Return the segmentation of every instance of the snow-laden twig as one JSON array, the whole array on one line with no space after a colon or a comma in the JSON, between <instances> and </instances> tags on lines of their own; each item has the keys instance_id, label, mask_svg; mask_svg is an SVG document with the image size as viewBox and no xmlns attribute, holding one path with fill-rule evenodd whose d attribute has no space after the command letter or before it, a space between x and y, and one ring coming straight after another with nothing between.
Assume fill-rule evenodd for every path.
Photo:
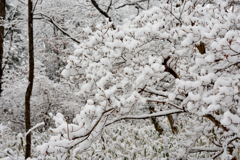
<instances>
[{"instance_id":1,"label":"snow-laden twig","mask_svg":"<svg viewBox=\"0 0 240 160\"><path fill-rule=\"evenodd\" d=\"M204 152L217 152L221 150L221 148L219 147L213 147L209 148L203 147L195 147L191 148L192 149L188 152L190 153L194 153L206 151Z\"/></svg>"},{"instance_id":2,"label":"snow-laden twig","mask_svg":"<svg viewBox=\"0 0 240 160\"><path fill-rule=\"evenodd\" d=\"M156 113L150 114L143 114L139 116L125 116L118 118L112 120L107 123L106 126L110 125L116 122L121 120L132 119L146 119L150 118L155 117L165 116L178 113L182 113L185 111L177 109L173 109L173 110L164 111Z\"/></svg>"},{"instance_id":3,"label":"snow-laden twig","mask_svg":"<svg viewBox=\"0 0 240 160\"><path fill-rule=\"evenodd\" d=\"M35 126L28 130L28 132L24 135L26 136L33 130L39 127L39 126L46 125L44 124L46 123L42 122L35 125Z\"/></svg>"}]
</instances>

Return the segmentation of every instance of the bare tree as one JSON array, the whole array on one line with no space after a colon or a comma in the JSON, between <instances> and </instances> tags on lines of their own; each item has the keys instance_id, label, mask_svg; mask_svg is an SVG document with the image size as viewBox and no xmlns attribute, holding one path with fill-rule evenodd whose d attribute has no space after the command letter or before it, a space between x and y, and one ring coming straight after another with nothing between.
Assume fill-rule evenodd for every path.
<instances>
[{"instance_id":1,"label":"bare tree","mask_svg":"<svg viewBox=\"0 0 240 160\"><path fill-rule=\"evenodd\" d=\"M32 0L28 0L28 27L29 45L29 81L25 97L25 122L26 132L28 132L31 127L30 112L30 101L32 92L34 77L34 55L33 36L33 10L32 6L33 6ZM26 137L26 146L25 159L29 158L31 155L31 131Z\"/></svg>"},{"instance_id":2,"label":"bare tree","mask_svg":"<svg viewBox=\"0 0 240 160\"><path fill-rule=\"evenodd\" d=\"M3 23L5 19L5 0L0 0L0 17L2 21L1 25L0 26L0 96L1 98L1 94L3 90L2 89L2 84L3 82L2 83L3 71L3 64L2 66L3 60L3 56L4 48L3 50L4 38L4 27Z\"/></svg>"}]
</instances>

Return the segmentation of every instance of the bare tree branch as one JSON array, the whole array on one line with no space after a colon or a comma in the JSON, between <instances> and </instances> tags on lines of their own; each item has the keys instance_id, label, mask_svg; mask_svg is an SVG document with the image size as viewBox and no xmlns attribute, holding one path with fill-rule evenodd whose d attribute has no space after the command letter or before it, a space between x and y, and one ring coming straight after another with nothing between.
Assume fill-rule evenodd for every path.
<instances>
[{"instance_id":1,"label":"bare tree branch","mask_svg":"<svg viewBox=\"0 0 240 160\"><path fill-rule=\"evenodd\" d=\"M168 72L177 79L177 78L180 79L180 78L176 72L171 68L169 67L167 63L168 63L168 62L171 58L171 56L168 56L168 57L164 59L163 65L165 66L165 71Z\"/></svg>"},{"instance_id":2,"label":"bare tree branch","mask_svg":"<svg viewBox=\"0 0 240 160\"><path fill-rule=\"evenodd\" d=\"M127 3L120 6L114 9L119 9L124 7L127 6L137 6L139 8L144 10L145 9L138 4L138 3L143 2L149 1L147 0L142 0L135 2L131 3Z\"/></svg>"},{"instance_id":3,"label":"bare tree branch","mask_svg":"<svg viewBox=\"0 0 240 160\"><path fill-rule=\"evenodd\" d=\"M214 159L215 159L219 156L225 151L223 149L221 150L216 154L211 158Z\"/></svg>"},{"instance_id":4,"label":"bare tree branch","mask_svg":"<svg viewBox=\"0 0 240 160\"><path fill-rule=\"evenodd\" d=\"M99 6L95 0L91 0L92 3L95 8L103 15L107 18L108 18L111 23L112 20L110 16L109 16L107 12L103 11Z\"/></svg>"},{"instance_id":5,"label":"bare tree branch","mask_svg":"<svg viewBox=\"0 0 240 160\"><path fill-rule=\"evenodd\" d=\"M32 13L34 13L35 10L38 2L38 0L37 0L34 6Z\"/></svg>"},{"instance_id":6,"label":"bare tree branch","mask_svg":"<svg viewBox=\"0 0 240 160\"><path fill-rule=\"evenodd\" d=\"M23 2L24 1L18 0L20 2L25 5L27 4Z\"/></svg>"},{"instance_id":7,"label":"bare tree branch","mask_svg":"<svg viewBox=\"0 0 240 160\"><path fill-rule=\"evenodd\" d=\"M112 21L112 20L110 16L109 16L107 12L103 11L99 6L95 0L91 0L92 3L97 10L103 15L107 18L108 18L111 23ZM113 29L115 30L116 29L113 23L112 25Z\"/></svg>"},{"instance_id":8,"label":"bare tree branch","mask_svg":"<svg viewBox=\"0 0 240 160\"><path fill-rule=\"evenodd\" d=\"M26 125L24 123L24 122L17 121L9 119L6 119L6 120L11 122L14 123L20 124L22 126Z\"/></svg>"},{"instance_id":9,"label":"bare tree branch","mask_svg":"<svg viewBox=\"0 0 240 160\"><path fill-rule=\"evenodd\" d=\"M109 5L107 9L107 11L108 13L112 5L112 0L111 0Z\"/></svg>"},{"instance_id":10,"label":"bare tree branch","mask_svg":"<svg viewBox=\"0 0 240 160\"><path fill-rule=\"evenodd\" d=\"M74 38L60 27L58 25L53 19L48 16L41 13L38 13L33 15L38 15L42 17L35 17L34 19L46 20L47 21L51 23L52 24L65 35L67 36L75 42L79 44L80 44L80 41Z\"/></svg>"}]
</instances>

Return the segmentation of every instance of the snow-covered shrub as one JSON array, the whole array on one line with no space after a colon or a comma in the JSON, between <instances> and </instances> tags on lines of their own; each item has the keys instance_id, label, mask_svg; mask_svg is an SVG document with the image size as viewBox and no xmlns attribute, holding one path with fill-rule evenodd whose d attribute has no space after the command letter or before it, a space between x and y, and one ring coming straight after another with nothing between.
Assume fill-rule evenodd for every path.
<instances>
[{"instance_id":1,"label":"snow-covered shrub","mask_svg":"<svg viewBox=\"0 0 240 160\"><path fill-rule=\"evenodd\" d=\"M171 159L208 158L215 158L221 156L222 159L230 159L239 155L238 150L239 146L240 114L239 106L240 102L240 76L239 72L240 56L239 26L240 22L239 7L230 2L223 0L210 1L180 0L162 0L159 6L143 12L137 16L132 16L123 26L117 26L116 30L112 29L111 23L96 25L97 30L88 40L78 46L73 55L69 57L68 64L62 73L63 77L69 77L77 83L80 89L77 95L88 101L82 111L75 118L74 123L70 123L62 114L52 115L56 125L51 131L55 134L48 142L38 148L43 156L54 153L65 158L67 152L73 149L71 156L73 157L84 152L103 135L105 127L123 120L137 120L137 126L141 124L140 120L155 117L167 116L173 135L164 133L162 140L168 144L164 149L165 154L161 158L167 157ZM155 103L154 113L145 112L147 102ZM154 150L148 150L148 154L153 154Z\"/></svg>"}]
</instances>

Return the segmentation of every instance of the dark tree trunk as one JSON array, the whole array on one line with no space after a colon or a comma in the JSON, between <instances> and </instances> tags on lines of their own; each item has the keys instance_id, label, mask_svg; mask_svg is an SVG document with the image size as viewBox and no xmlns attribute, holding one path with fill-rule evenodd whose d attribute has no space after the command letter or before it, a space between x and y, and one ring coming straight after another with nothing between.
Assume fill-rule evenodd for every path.
<instances>
[{"instance_id":1,"label":"dark tree trunk","mask_svg":"<svg viewBox=\"0 0 240 160\"><path fill-rule=\"evenodd\" d=\"M3 24L4 26L3 22L5 19L5 0L0 0L0 20L2 20L2 23L0 25L0 96L1 98L1 94L3 90L2 87L3 79L2 81L3 73L3 54L4 50L3 46L4 42L4 28Z\"/></svg>"},{"instance_id":2,"label":"dark tree trunk","mask_svg":"<svg viewBox=\"0 0 240 160\"><path fill-rule=\"evenodd\" d=\"M33 5L32 0L28 0L28 27L29 45L29 81L25 97L25 121L26 133L31 128L30 111L30 100L32 92L34 77L34 55L33 36L33 12L32 14L33 9L32 7ZM25 159L31 157L31 131L26 137L26 146Z\"/></svg>"}]
</instances>

